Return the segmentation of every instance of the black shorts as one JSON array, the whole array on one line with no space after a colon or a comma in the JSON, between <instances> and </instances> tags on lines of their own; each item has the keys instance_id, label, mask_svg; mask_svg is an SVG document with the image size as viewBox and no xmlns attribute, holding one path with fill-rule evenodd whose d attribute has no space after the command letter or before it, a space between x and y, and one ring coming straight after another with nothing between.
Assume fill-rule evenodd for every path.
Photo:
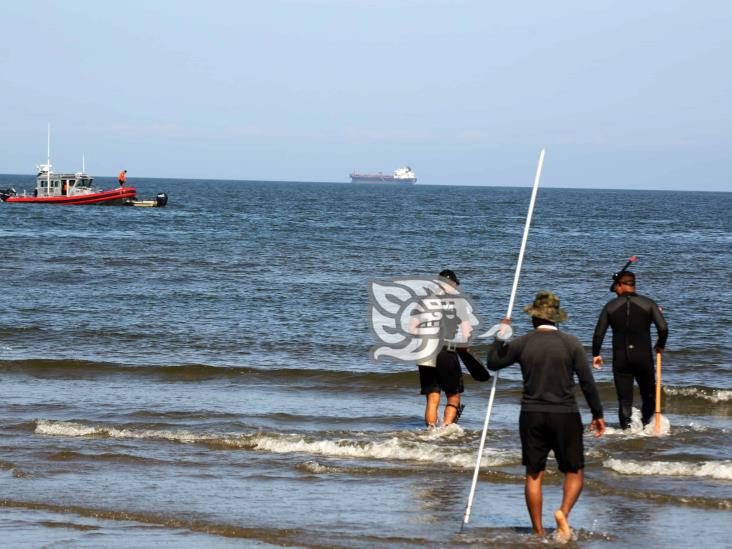
<instances>
[{"instance_id":1,"label":"black shorts","mask_svg":"<svg viewBox=\"0 0 732 549\"><path fill-rule=\"evenodd\" d=\"M427 395L431 393L443 391L448 395L462 393L464 389L462 373L457 353L443 350L437 355L435 367L425 366L419 366L419 374L421 390L421 394Z\"/></svg>"},{"instance_id":2,"label":"black shorts","mask_svg":"<svg viewBox=\"0 0 732 549\"><path fill-rule=\"evenodd\" d=\"M580 413L532 412L520 412L519 428L522 446L522 463L534 472L544 471L549 450L553 450L559 469L562 473L576 472L584 467L583 429Z\"/></svg>"}]
</instances>

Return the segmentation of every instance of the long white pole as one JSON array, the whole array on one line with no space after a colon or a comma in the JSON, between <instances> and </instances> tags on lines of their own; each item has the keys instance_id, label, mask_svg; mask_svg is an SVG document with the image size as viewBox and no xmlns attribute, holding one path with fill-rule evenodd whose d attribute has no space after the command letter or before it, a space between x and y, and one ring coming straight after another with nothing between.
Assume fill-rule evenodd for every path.
<instances>
[{"instance_id":1,"label":"long white pole","mask_svg":"<svg viewBox=\"0 0 732 549\"><path fill-rule=\"evenodd\" d=\"M537 169L534 182L520 250L507 312L506 318L511 318L522 265L538 188L546 149L542 149L540 153ZM486 436L495 395L498 376L498 371L494 375L485 419L473 476L472 483L462 525L461 528L468 524L473 502L482 459Z\"/></svg>"},{"instance_id":2,"label":"long white pole","mask_svg":"<svg viewBox=\"0 0 732 549\"><path fill-rule=\"evenodd\" d=\"M543 165L545 151L543 148L540 153L537 169L534 182L527 216L520 250L513 283L510 299L507 311L506 317L510 319L511 317L518 285L531 222Z\"/></svg>"}]
</instances>

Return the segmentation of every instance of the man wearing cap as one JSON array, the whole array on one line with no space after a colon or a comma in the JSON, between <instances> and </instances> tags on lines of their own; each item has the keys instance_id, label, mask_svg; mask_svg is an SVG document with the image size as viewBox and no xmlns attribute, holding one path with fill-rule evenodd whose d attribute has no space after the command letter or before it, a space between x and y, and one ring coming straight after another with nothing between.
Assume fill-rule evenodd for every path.
<instances>
[{"instance_id":1,"label":"man wearing cap","mask_svg":"<svg viewBox=\"0 0 732 549\"><path fill-rule=\"evenodd\" d=\"M124 186L126 182L126 176L127 170L122 170L119 174L118 178L118 182L120 186L120 187L124 187Z\"/></svg>"},{"instance_id":2,"label":"man wearing cap","mask_svg":"<svg viewBox=\"0 0 732 549\"><path fill-rule=\"evenodd\" d=\"M553 451L560 471L565 475L562 505L555 513L558 539L567 541L571 535L567 519L582 490L584 481L583 471L584 466L583 427L574 392L575 374L592 414L591 429L596 431L595 436L600 437L605 429L602 405L583 347L577 338L558 330L557 323L567 320L566 312L559 307L560 299L552 292L540 291L532 304L522 309L532 317L533 331L510 342L495 341L489 348L486 367L490 370L498 370L515 363L520 363L523 380L523 388L519 426L522 449L522 463L526 466L525 497L534 532L544 536L542 521L542 484L548 453Z\"/></svg>"},{"instance_id":3,"label":"man wearing cap","mask_svg":"<svg viewBox=\"0 0 732 549\"><path fill-rule=\"evenodd\" d=\"M469 353L469 348L457 347L456 341L468 342L472 327L466 320L467 312L446 308L440 320L428 321L429 327L438 328L443 346L435 357L418 363L421 394L425 395L426 400L424 417L425 423L429 428L437 427L441 392L445 393L447 400L443 415L443 426L458 422L464 406L461 402L461 395L464 391L463 375L460 364L460 359L474 378L479 381L487 381L491 375L480 362ZM443 280L443 287L446 294L458 294L459 279L451 269L444 269L438 274ZM415 315L411 324L412 331L416 330L418 321Z\"/></svg>"},{"instance_id":4,"label":"man wearing cap","mask_svg":"<svg viewBox=\"0 0 732 549\"><path fill-rule=\"evenodd\" d=\"M635 293L635 274L624 270L613 276L611 288L618 296L605 305L599 317L594 333L592 345L593 367L599 369L604 362L600 353L603 340L608 327L612 327L613 367L613 374L619 406L618 413L621 428L625 429L630 428L633 399L633 391L634 379L638 384L642 401L642 422L644 426L650 422L655 412L655 375L650 330L650 324L655 324L657 332L655 350L658 354L663 352L668 335L668 327L659 307L655 302L648 298Z\"/></svg>"}]
</instances>

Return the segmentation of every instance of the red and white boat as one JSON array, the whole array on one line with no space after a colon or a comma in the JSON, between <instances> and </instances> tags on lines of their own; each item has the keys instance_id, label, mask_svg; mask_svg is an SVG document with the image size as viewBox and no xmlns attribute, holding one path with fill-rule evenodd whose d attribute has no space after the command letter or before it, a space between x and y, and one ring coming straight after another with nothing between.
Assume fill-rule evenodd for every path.
<instances>
[{"instance_id":1,"label":"red and white boat","mask_svg":"<svg viewBox=\"0 0 732 549\"><path fill-rule=\"evenodd\" d=\"M71 174L53 174L50 163L38 167L35 187L32 193L23 192L22 194L17 193L14 188L0 190L0 200L9 203L37 203L70 205L91 204L124 205L136 198L136 189L132 187L120 187L116 189L106 190L94 186L93 179L83 171Z\"/></svg>"},{"instance_id":2,"label":"red and white boat","mask_svg":"<svg viewBox=\"0 0 732 549\"><path fill-rule=\"evenodd\" d=\"M137 190L133 187L125 187L121 185L118 189L104 190L93 185L93 179L86 174L82 163L82 171L75 173L58 174L53 173L50 158L50 124L48 130L48 159L46 164L38 166L35 188L30 194L25 191L20 195L14 188L0 190L0 198L3 202L12 203L37 203L71 205L94 204L125 205L135 201Z\"/></svg>"}]
</instances>

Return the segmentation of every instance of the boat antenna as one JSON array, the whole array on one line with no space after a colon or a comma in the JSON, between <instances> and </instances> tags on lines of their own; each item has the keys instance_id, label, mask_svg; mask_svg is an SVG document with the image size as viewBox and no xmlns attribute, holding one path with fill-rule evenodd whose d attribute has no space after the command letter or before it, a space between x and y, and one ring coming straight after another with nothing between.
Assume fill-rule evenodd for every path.
<instances>
[{"instance_id":1,"label":"boat antenna","mask_svg":"<svg viewBox=\"0 0 732 549\"><path fill-rule=\"evenodd\" d=\"M50 172L51 168L50 151L50 136L51 134L50 123L49 121L47 132L47 192L50 197Z\"/></svg>"},{"instance_id":2,"label":"boat antenna","mask_svg":"<svg viewBox=\"0 0 732 549\"><path fill-rule=\"evenodd\" d=\"M85 155L86 154L82 153L82 173L85 173Z\"/></svg>"}]
</instances>

